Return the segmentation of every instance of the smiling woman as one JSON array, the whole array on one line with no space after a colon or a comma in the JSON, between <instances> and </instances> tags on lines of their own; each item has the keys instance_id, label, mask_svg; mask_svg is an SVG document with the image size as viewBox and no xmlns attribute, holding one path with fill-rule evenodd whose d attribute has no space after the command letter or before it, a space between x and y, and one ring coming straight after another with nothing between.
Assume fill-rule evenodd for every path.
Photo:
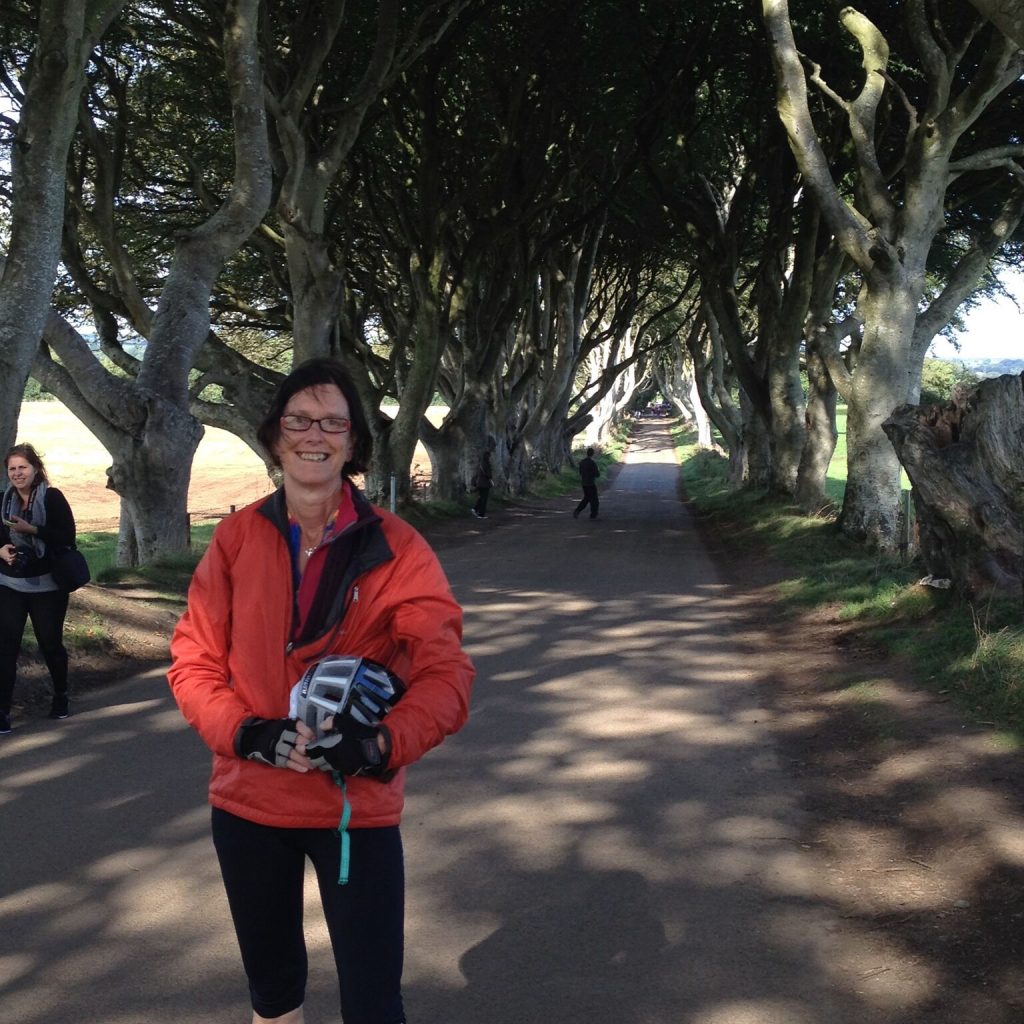
<instances>
[{"instance_id":1,"label":"smiling woman","mask_svg":"<svg viewBox=\"0 0 1024 1024\"><path fill-rule=\"evenodd\" d=\"M461 646L462 617L436 557L421 536L400 517L370 504L352 479L367 468L373 445L369 427L354 385L339 362L320 358L299 365L282 383L258 432L260 442L281 469L282 485L273 495L223 520L193 576L187 608L172 638L170 683L182 711L214 753L210 790L213 835L252 997L253 1021L301 1022L307 978L302 918L302 880L307 856L315 868L337 966L343 1019L403 1022L401 975L403 952L404 870L399 824L404 800L404 769L466 722L473 668ZM401 697L384 722L356 714L351 690L334 693L330 717L314 728L295 702L306 697L311 667L340 659L374 667L366 678L392 678Z\"/></svg>"}]
</instances>

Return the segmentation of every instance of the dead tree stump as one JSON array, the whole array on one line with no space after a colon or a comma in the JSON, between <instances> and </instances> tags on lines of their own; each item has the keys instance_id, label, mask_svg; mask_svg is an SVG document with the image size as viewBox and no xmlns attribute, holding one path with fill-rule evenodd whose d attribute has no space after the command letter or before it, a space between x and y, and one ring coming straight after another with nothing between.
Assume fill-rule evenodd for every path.
<instances>
[{"instance_id":1,"label":"dead tree stump","mask_svg":"<svg viewBox=\"0 0 1024 1024\"><path fill-rule=\"evenodd\" d=\"M974 387L955 393L950 401L942 405L898 407L882 425L913 485L921 555L930 574L948 578L964 593L975 598L988 595L1021 596L1024 585L1024 374L984 380Z\"/></svg>"}]
</instances>

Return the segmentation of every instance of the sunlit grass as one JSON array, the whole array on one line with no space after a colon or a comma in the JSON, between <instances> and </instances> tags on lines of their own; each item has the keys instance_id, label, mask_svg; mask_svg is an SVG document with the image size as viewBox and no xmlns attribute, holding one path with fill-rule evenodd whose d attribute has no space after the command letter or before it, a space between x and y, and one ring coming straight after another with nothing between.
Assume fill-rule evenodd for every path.
<instances>
[{"instance_id":1,"label":"sunlit grass","mask_svg":"<svg viewBox=\"0 0 1024 1024\"><path fill-rule=\"evenodd\" d=\"M193 573L211 538L216 520L191 525L190 546L186 551L163 557L145 566L133 567L121 567L116 564L117 535L113 533L97 533L84 535L88 540L84 543L80 534L79 546L85 554L95 582L106 585L132 586L152 592L152 600L182 605Z\"/></svg>"},{"instance_id":2,"label":"sunlit grass","mask_svg":"<svg viewBox=\"0 0 1024 1024\"><path fill-rule=\"evenodd\" d=\"M731 543L783 565L785 578L776 589L783 603L793 609L826 608L839 620L864 630L874 646L906 658L922 682L954 698L977 720L1004 724L1017 743L1024 734L1024 608L1019 601L993 602L979 608L952 592L918 584L926 572L917 561L873 553L843 537L830 517L806 517L793 507L755 492L730 490L727 459L719 453L696 450L692 435L680 430L676 440L681 455L684 486L697 515L710 517ZM837 459L845 459L845 445L839 446L830 473L830 494L841 503L846 469L836 470Z\"/></svg>"},{"instance_id":3,"label":"sunlit grass","mask_svg":"<svg viewBox=\"0 0 1024 1024\"><path fill-rule=\"evenodd\" d=\"M112 650L115 646L113 639L103 620L96 616L88 616L87 618L66 626L64 637L65 645L78 651L99 653Z\"/></svg>"}]
</instances>

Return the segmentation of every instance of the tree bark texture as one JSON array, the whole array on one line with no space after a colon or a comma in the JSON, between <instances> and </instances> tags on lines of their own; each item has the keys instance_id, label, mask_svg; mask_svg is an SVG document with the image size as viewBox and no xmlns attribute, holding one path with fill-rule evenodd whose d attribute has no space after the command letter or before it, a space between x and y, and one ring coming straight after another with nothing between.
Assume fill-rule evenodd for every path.
<instances>
[{"instance_id":1,"label":"tree bark texture","mask_svg":"<svg viewBox=\"0 0 1024 1024\"><path fill-rule=\"evenodd\" d=\"M970 0L973 6L986 18L992 21L1003 33L1014 41L1020 47L1024 48L1024 0Z\"/></svg>"},{"instance_id":2,"label":"tree bark texture","mask_svg":"<svg viewBox=\"0 0 1024 1024\"><path fill-rule=\"evenodd\" d=\"M123 0L42 0L39 6L39 26L36 47L22 84L25 96L11 155L12 193L11 235L5 261L0 266L0 438L5 448L14 440L24 389L47 316L58 263L64 210L64 191L68 151L76 122L88 55L123 5Z\"/></svg>"},{"instance_id":3,"label":"tree bark texture","mask_svg":"<svg viewBox=\"0 0 1024 1024\"><path fill-rule=\"evenodd\" d=\"M806 438L799 465L795 498L800 507L808 513L815 514L833 505L825 489L827 473L838 439L836 423L837 392L814 342L808 345L806 359L809 389L806 404Z\"/></svg>"},{"instance_id":4,"label":"tree bark texture","mask_svg":"<svg viewBox=\"0 0 1024 1024\"><path fill-rule=\"evenodd\" d=\"M1006 39L995 33L981 62L959 68L952 52L943 52L942 25L924 16L924 4L905 5L906 27L914 36L926 88L915 107L906 102L906 148L898 183L882 170L883 155L877 147L887 90L899 90L890 66L888 42L875 25L851 6L840 9L839 20L861 51L863 72L855 95L848 99L829 86L818 66L808 73L798 50L786 0L762 0L763 15L776 70L778 109L797 163L835 238L863 278L858 307L864 326L863 344L849 381L835 381L849 404L847 429L848 477L840 525L844 533L890 551L898 546L899 465L880 426L898 405L913 400L926 345L917 328L929 255L945 218L944 202L949 185L958 175L1006 161L1007 147L997 145L962 153L958 148L974 124L1021 74L1021 57ZM843 112L856 168L856 203L850 204L834 178L808 102L808 81ZM961 289L967 276L980 274L984 265L971 251L950 275L951 297ZM970 75L969 88L955 89L958 70ZM1009 223L1013 215L1012 205L997 215ZM953 313L940 302L934 311L943 310L945 321ZM929 326L935 331L945 324L936 321Z\"/></svg>"},{"instance_id":5,"label":"tree bark texture","mask_svg":"<svg viewBox=\"0 0 1024 1024\"><path fill-rule=\"evenodd\" d=\"M256 40L259 0L230 0L225 6L223 46L234 131L235 169L231 189L223 204L203 223L179 237L135 380L125 380L108 372L69 325L52 313L46 322L47 342L60 356L60 364L40 354L33 372L41 382L54 381L54 390L105 445L114 463L108 471L109 485L123 499L118 558L144 563L186 547L187 498L192 458L204 430L192 413L189 377L210 331L209 303L212 288L225 262L260 223L271 198L271 173L261 71Z\"/></svg>"},{"instance_id":6,"label":"tree bark texture","mask_svg":"<svg viewBox=\"0 0 1024 1024\"><path fill-rule=\"evenodd\" d=\"M984 380L977 387L955 394L948 404L928 406L902 405L883 425L913 485L921 555L929 572L937 577L950 578L965 595L976 598L992 595L1020 597L1024 579L1024 374Z\"/></svg>"}]
</instances>

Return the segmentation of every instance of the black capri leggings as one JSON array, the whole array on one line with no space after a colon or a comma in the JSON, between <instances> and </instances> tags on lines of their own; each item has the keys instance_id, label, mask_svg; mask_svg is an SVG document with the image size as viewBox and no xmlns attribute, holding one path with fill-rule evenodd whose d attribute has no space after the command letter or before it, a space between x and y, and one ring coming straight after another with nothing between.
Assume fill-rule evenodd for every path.
<instances>
[{"instance_id":1,"label":"black capri leggings","mask_svg":"<svg viewBox=\"0 0 1024 1024\"><path fill-rule=\"evenodd\" d=\"M38 645L49 671L55 694L65 694L68 687L68 655L63 642L63 628L70 598L66 591L21 592L0 584L0 712L10 713L17 672L17 662L27 619L31 619Z\"/></svg>"},{"instance_id":2,"label":"black capri leggings","mask_svg":"<svg viewBox=\"0 0 1024 1024\"><path fill-rule=\"evenodd\" d=\"M212 832L250 990L253 1009L263 1017L279 1017L304 1003L308 957L303 931L303 879L307 855L314 866L339 979L341 1012L344 1024L405 1024L401 990L404 944L404 861L399 827L351 829L351 873L347 885L338 885L340 844L337 832L330 829L279 828L256 824L214 807L212 814Z\"/></svg>"}]
</instances>

